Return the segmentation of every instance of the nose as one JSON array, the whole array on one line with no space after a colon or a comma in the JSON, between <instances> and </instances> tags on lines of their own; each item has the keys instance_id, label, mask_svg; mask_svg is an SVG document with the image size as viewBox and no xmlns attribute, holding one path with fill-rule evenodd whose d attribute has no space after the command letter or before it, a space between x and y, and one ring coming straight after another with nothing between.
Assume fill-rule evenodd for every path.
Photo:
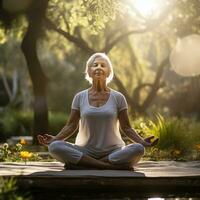
<instances>
[{"instance_id":1,"label":"nose","mask_svg":"<svg viewBox=\"0 0 200 200\"><path fill-rule=\"evenodd\" d=\"M96 68L96 70L102 70L103 68L101 64L98 64Z\"/></svg>"},{"instance_id":2,"label":"nose","mask_svg":"<svg viewBox=\"0 0 200 200\"><path fill-rule=\"evenodd\" d=\"M98 71L104 71L102 69L104 68L100 65L102 64L98 64L95 70L95 72Z\"/></svg>"},{"instance_id":3,"label":"nose","mask_svg":"<svg viewBox=\"0 0 200 200\"><path fill-rule=\"evenodd\" d=\"M101 69L102 67L103 66L99 63L97 66L97 69Z\"/></svg>"}]
</instances>

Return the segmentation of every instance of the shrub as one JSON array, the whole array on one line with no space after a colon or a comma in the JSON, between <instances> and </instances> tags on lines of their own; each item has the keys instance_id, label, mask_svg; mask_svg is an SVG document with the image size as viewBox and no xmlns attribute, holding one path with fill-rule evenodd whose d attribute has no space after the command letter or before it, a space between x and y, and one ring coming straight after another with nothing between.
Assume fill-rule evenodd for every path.
<instances>
[{"instance_id":1,"label":"shrub","mask_svg":"<svg viewBox=\"0 0 200 200\"><path fill-rule=\"evenodd\" d=\"M160 115L158 115L157 118L157 123L155 123L149 120L149 124L150 126L146 128L147 132L159 138L159 141L157 147L158 148L162 150L166 150L175 149L182 151L188 150L190 146L191 148L192 141L189 133L185 125L182 121L175 118L165 119Z\"/></svg>"},{"instance_id":2,"label":"shrub","mask_svg":"<svg viewBox=\"0 0 200 200\"><path fill-rule=\"evenodd\" d=\"M53 112L55 113L50 112L49 115L49 132L54 134L54 135L58 133L63 127L67 122L68 120L68 115L65 113L57 113Z\"/></svg>"},{"instance_id":3,"label":"shrub","mask_svg":"<svg viewBox=\"0 0 200 200\"><path fill-rule=\"evenodd\" d=\"M26 193L22 195L18 194L17 182L15 178L11 177L12 178L6 178L0 177L0 199L3 200L28 200L32 199L30 195L26 192Z\"/></svg>"},{"instance_id":4,"label":"shrub","mask_svg":"<svg viewBox=\"0 0 200 200\"><path fill-rule=\"evenodd\" d=\"M2 113L0 113L0 128L1 140L4 141L8 138L12 136L26 135L30 135L30 133L32 129L33 115L31 112L13 111L7 110L6 112Z\"/></svg>"},{"instance_id":5,"label":"shrub","mask_svg":"<svg viewBox=\"0 0 200 200\"><path fill-rule=\"evenodd\" d=\"M179 160L190 159L199 159L199 152L200 136L199 132L200 128L200 123L194 120L190 119L180 119L172 117L170 118L165 118L158 114L154 123L152 120L140 118L136 120L134 126L138 133L144 137L153 135L159 138L158 144L152 148L147 148L146 155L147 155L154 159L174 159Z\"/></svg>"},{"instance_id":6,"label":"shrub","mask_svg":"<svg viewBox=\"0 0 200 200\"><path fill-rule=\"evenodd\" d=\"M30 152L26 150L22 144L18 143L15 145L9 145L6 143L4 143L0 149L0 162L19 162L24 161L26 164L26 161L40 161L43 159L36 153Z\"/></svg>"},{"instance_id":7,"label":"shrub","mask_svg":"<svg viewBox=\"0 0 200 200\"><path fill-rule=\"evenodd\" d=\"M29 111L16 111L8 110L3 113L0 113L0 141L6 141L6 139L12 136L30 136L33 131L33 112ZM69 116L65 113L55 113L49 112L49 133L56 134L57 134L66 123Z\"/></svg>"}]
</instances>

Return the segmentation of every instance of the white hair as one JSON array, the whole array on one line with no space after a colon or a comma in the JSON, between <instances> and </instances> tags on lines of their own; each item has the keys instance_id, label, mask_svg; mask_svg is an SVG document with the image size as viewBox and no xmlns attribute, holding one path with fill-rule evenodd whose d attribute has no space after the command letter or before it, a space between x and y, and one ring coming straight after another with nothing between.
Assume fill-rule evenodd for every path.
<instances>
[{"instance_id":1,"label":"white hair","mask_svg":"<svg viewBox=\"0 0 200 200\"><path fill-rule=\"evenodd\" d=\"M114 75L113 70L112 64L108 56L104 53L95 53L91 56L90 56L86 63L85 74L85 79L89 81L89 83L93 84L92 83L92 79L89 75L88 71L89 69L93 64L96 58L100 57L106 60L110 69L110 73L108 77L106 79L106 84L107 84L112 81Z\"/></svg>"}]
</instances>

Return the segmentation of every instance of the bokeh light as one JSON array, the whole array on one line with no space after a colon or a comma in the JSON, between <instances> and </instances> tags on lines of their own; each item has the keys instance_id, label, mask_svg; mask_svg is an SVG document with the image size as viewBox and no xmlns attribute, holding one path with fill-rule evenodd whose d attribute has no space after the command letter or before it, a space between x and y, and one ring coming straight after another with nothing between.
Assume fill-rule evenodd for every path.
<instances>
[{"instance_id":1,"label":"bokeh light","mask_svg":"<svg viewBox=\"0 0 200 200\"><path fill-rule=\"evenodd\" d=\"M195 76L200 74L200 35L195 34L191 34L193 35L190 35L178 40L170 55L170 61L172 69L178 74L182 76Z\"/></svg>"}]
</instances>

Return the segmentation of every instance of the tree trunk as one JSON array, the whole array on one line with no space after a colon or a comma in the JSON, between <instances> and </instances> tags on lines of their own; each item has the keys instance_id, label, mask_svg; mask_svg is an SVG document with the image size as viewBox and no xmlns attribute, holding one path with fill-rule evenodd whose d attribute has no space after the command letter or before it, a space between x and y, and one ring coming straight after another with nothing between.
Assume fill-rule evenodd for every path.
<instances>
[{"instance_id":1,"label":"tree trunk","mask_svg":"<svg viewBox=\"0 0 200 200\"><path fill-rule=\"evenodd\" d=\"M48 131L48 110L46 92L47 82L47 78L44 73L37 55L37 41L41 33L41 30L42 22L44 18L46 9L48 2L47 0L41 0L39 1L35 1L35 2L32 7L28 14L28 21L29 23L27 31L23 39L21 47L25 57L27 64L32 83L33 87L34 99L34 103L33 107L34 111L34 121L33 134L32 132L33 138L33 144L37 144L37 136L40 132L40 134L45 133Z\"/></svg>"}]
</instances>

